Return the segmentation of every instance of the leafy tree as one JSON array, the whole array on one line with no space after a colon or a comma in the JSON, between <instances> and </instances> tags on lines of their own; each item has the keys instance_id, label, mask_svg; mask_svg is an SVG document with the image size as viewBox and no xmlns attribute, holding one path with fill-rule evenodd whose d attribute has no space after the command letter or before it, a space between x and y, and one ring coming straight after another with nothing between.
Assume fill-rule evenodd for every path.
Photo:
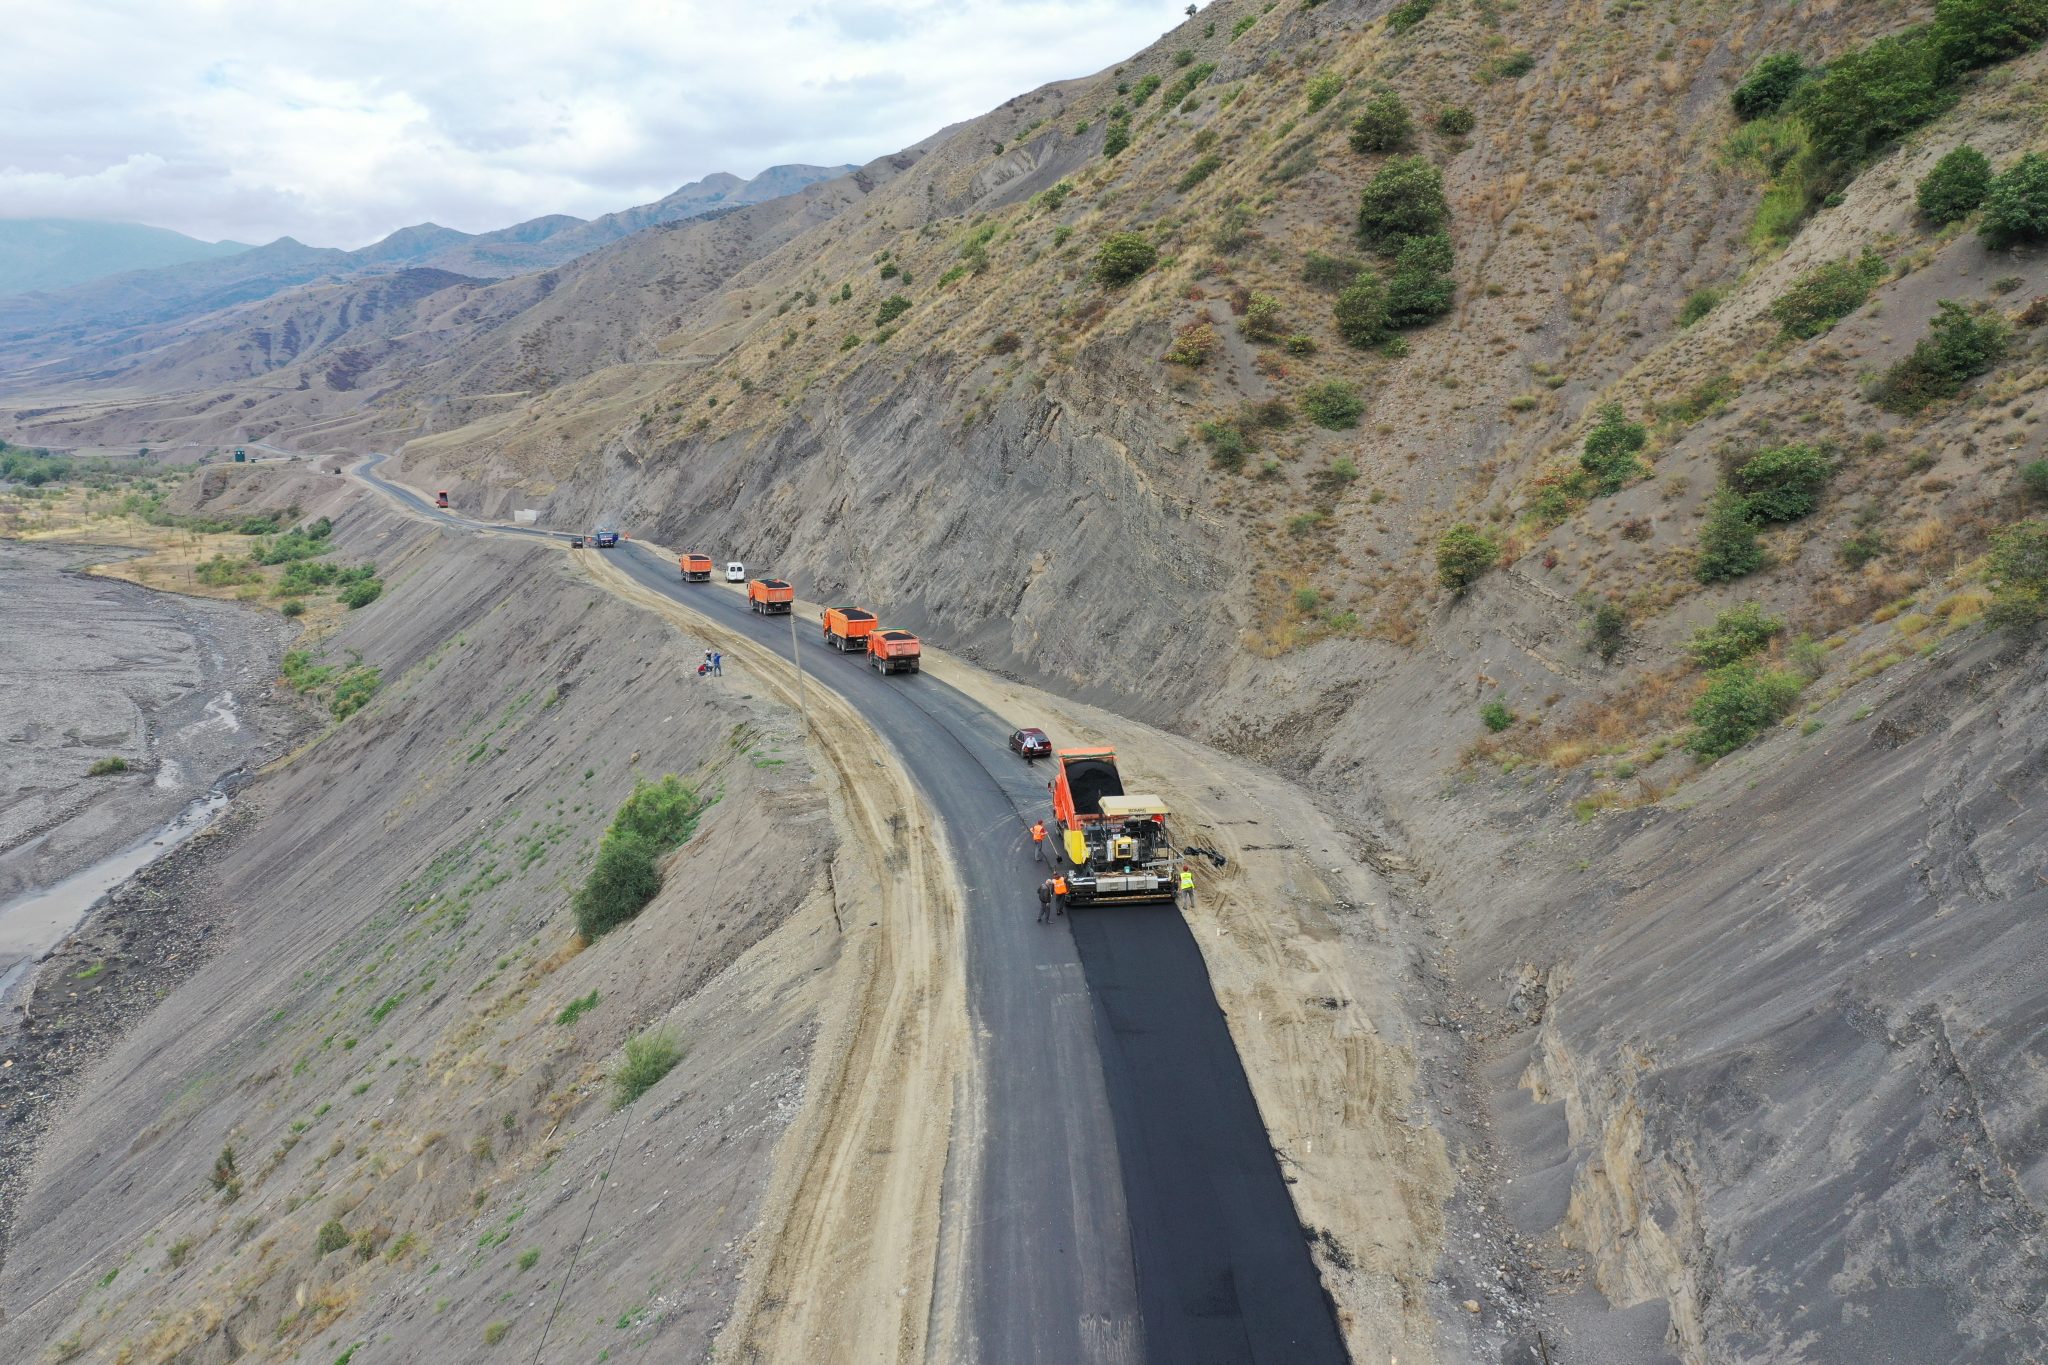
<instances>
[{"instance_id":1,"label":"leafy tree","mask_svg":"<svg viewBox=\"0 0 2048 1365\"><path fill-rule=\"evenodd\" d=\"M1500 547L1492 538L1468 523L1459 523L1445 531L1439 538L1436 553L1439 580L1455 594L1461 595L1498 562Z\"/></svg>"},{"instance_id":2,"label":"leafy tree","mask_svg":"<svg viewBox=\"0 0 2048 1365\"><path fill-rule=\"evenodd\" d=\"M1734 662L1715 669L1708 676L1708 686L1692 707L1694 727L1685 744L1690 752L1707 762L1738 749L1789 713L1796 704L1802 687L1801 677L1787 670L1759 669L1747 663Z\"/></svg>"},{"instance_id":3,"label":"leafy tree","mask_svg":"<svg viewBox=\"0 0 2048 1365\"><path fill-rule=\"evenodd\" d=\"M1745 497L1723 485L1710 501L1695 566L1695 575L1701 582L1710 584L1742 577L1764 566L1765 556L1757 535L1757 525Z\"/></svg>"},{"instance_id":4,"label":"leafy tree","mask_svg":"<svg viewBox=\"0 0 2048 1365\"><path fill-rule=\"evenodd\" d=\"M1602 601L1595 609L1588 625L1589 645L1604 662L1611 663L1627 644L1628 617L1626 610L1618 602Z\"/></svg>"},{"instance_id":5,"label":"leafy tree","mask_svg":"<svg viewBox=\"0 0 2048 1365\"><path fill-rule=\"evenodd\" d=\"M1736 118L1744 122L1778 112L1809 74L1801 58L1793 52L1780 52L1768 55L1755 64L1744 79L1731 94L1731 102Z\"/></svg>"},{"instance_id":6,"label":"leafy tree","mask_svg":"<svg viewBox=\"0 0 2048 1365\"><path fill-rule=\"evenodd\" d=\"M1353 150L1362 153L1382 153L1396 151L1406 146L1412 137L1413 125L1409 112L1396 93L1387 89L1369 101L1350 128L1350 144Z\"/></svg>"},{"instance_id":7,"label":"leafy tree","mask_svg":"<svg viewBox=\"0 0 2048 1365\"><path fill-rule=\"evenodd\" d=\"M1921 213L1933 224L1940 226L1961 220L1977 209L1988 195L1993 179L1990 163L1982 153L1964 143L1940 159L1918 185L1917 202Z\"/></svg>"},{"instance_id":8,"label":"leafy tree","mask_svg":"<svg viewBox=\"0 0 2048 1365\"><path fill-rule=\"evenodd\" d=\"M1353 428L1365 409L1365 402L1352 386L1341 381L1333 380L1305 389L1299 399L1302 410L1316 425L1332 431Z\"/></svg>"},{"instance_id":9,"label":"leafy tree","mask_svg":"<svg viewBox=\"0 0 2048 1365\"><path fill-rule=\"evenodd\" d=\"M1422 325L1451 311L1456 286L1447 273L1453 264L1453 251L1448 235L1440 232L1406 239L1398 252L1387 285L1388 322L1396 329Z\"/></svg>"},{"instance_id":10,"label":"leafy tree","mask_svg":"<svg viewBox=\"0 0 2048 1365\"><path fill-rule=\"evenodd\" d=\"M1448 136L1462 136L1471 132L1476 122L1473 112L1467 107L1454 105L1443 108L1438 114L1436 125L1439 132Z\"/></svg>"},{"instance_id":11,"label":"leafy tree","mask_svg":"<svg viewBox=\"0 0 2048 1365\"><path fill-rule=\"evenodd\" d=\"M1339 294L1334 304L1334 315L1338 333L1351 345L1367 349L1386 340L1392 330L1386 286L1375 272L1362 269Z\"/></svg>"},{"instance_id":12,"label":"leafy tree","mask_svg":"<svg viewBox=\"0 0 2048 1365\"><path fill-rule=\"evenodd\" d=\"M1788 107L1800 116L1827 180L1844 181L1864 162L1905 133L1932 120L1955 104L1958 94L1937 44L1922 30L1913 30L1844 52L1821 76L1801 86Z\"/></svg>"},{"instance_id":13,"label":"leafy tree","mask_svg":"<svg viewBox=\"0 0 2048 1365\"><path fill-rule=\"evenodd\" d=\"M1127 118L1112 119L1106 127L1103 150L1104 157L1113 157L1129 147L1131 140L1130 125Z\"/></svg>"},{"instance_id":14,"label":"leafy tree","mask_svg":"<svg viewBox=\"0 0 2048 1365\"><path fill-rule=\"evenodd\" d=\"M1811 514L1818 505L1819 496L1833 473L1832 463L1823 451L1811 445L1793 444L1761 451L1740 465L1730 479L1731 486L1745 497L1752 519L1762 523L1794 521Z\"/></svg>"},{"instance_id":15,"label":"leafy tree","mask_svg":"<svg viewBox=\"0 0 2048 1365\"><path fill-rule=\"evenodd\" d=\"M1696 631L1687 647L1688 655L1696 666L1706 669L1716 668L1745 659L1763 650L1784 628L1783 620L1767 613L1758 604L1751 602L1726 609L1720 612L1711 626L1703 627Z\"/></svg>"},{"instance_id":16,"label":"leafy tree","mask_svg":"<svg viewBox=\"0 0 2048 1365\"><path fill-rule=\"evenodd\" d=\"M1112 234L1098 250L1094 267L1095 278L1106 287L1120 287L1134 280L1152 268L1158 260L1158 251L1142 234L1127 231Z\"/></svg>"},{"instance_id":17,"label":"leafy tree","mask_svg":"<svg viewBox=\"0 0 2048 1365\"><path fill-rule=\"evenodd\" d=\"M1358 224L1359 235L1366 244L1386 254L1396 253L1407 238L1442 232L1450 220L1440 169L1421 156L1393 158L1379 169L1362 193Z\"/></svg>"},{"instance_id":18,"label":"leafy tree","mask_svg":"<svg viewBox=\"0 0 2048 1365\"><path fill-rule=\"evenodd\" d=\"M1996 583L1992 605L1985 615L1993 624L2014 631L2048 619L2048 521L2030 520L2016 524L1994 537L1988 561L1988 574Z\"/></svg>"},{"instance_id":19,"label":"leafy tree","mask_svg":"<svg viewBox=\"0 0 2048 1365\"><path fill-rule=\"evenodd\" d=\"M1617 493L1630 479L1645 471L1637 453L1647 444L1648 432L1642 424L1630 421L1621 403L1611 402L1598 409L1595 423L1585 439L1580 456L1580 467L1596 481L1597 491L1604 494Z\"/></svg>"},{"instance_id":20,"label":"leafy tree","mask_svg":"<svg viewBox=\"0 0 2048 1365\"><path fill-rule=\"evenodd\" d=\"M2009 328L1997 313L1976 314L1961 304L1942 299L1927 335L1917 343L1912 353L1888 369L1875 387L1874 401L1885 410L1903 414L1917 413L1935 402L1959 394L1969 380L1990 370L2004 357L2009 344Z\"/></svg>"},{"instance_id":21,"label":"leafy tree","mask_svg":"<svg viewBox=\"0 0 2048 1365\"><path fill-rule=\"evenodd\" d=\"M1984 202L1985 213L1979 232L1988 246L1999 248L2048 241L2048 157L2029 152L1992 181Z\"/></svg>"},{"instance_id":22,"label":"leafy tree","mask_svg":"<svg viewBox=\"0 0 2048 1365\"><path fill-rule=\"evenodd\" d=\"M2033 49L2048 32L2048 3L2043 0L1937 0L1934 36L1945 61L1956 70L1969 70L1992 65Z\"/></svg>"},{"instance_id":23,"label":"leafy tree","mask_svg":"<svg viewBox=\"0 0 2048 1365\"><path fill-rule=\"evenodd\" d=\"M1883 259L1875 252L1867 249L1855 262L1844 259L1823 264L1799 277L1788 291L1772 302L1770 311L1788 337L1809 338L1822 334L1862 305L1885 271Z\"/></svg>"}]
</instances>

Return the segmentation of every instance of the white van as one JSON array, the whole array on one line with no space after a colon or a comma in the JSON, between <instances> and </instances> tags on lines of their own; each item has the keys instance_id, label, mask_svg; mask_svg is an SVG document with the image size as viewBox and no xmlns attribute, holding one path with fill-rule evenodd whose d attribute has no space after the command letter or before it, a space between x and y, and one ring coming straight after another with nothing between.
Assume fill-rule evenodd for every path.
<instances>
[{"instance_id":1,"label":"white van","mask_svg":"<svg viewBox=\"0 0 2048 1365\"><path fill-rule=\"evenodd\" d=\"M725 580L729 583L742 583L746 581L746 572L744 564L738 561L731 561L725 565Z\"/></svg>"}]
</instances>

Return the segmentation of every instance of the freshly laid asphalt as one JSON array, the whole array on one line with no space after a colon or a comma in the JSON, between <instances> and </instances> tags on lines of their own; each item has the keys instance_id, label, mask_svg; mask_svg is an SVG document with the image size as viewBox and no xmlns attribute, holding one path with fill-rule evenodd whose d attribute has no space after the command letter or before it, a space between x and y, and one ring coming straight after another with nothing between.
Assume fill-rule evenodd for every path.
<instances>
[{"instance_id":1,"label":"freshly laid asphalt","mask_svg":"<svg viewBox=\"0 0 2048 1365\"><path fill-rule=\"evenodd\" d=\"M977 1151L956 1153L949 1180L974 1180L963 1272L972 1357L989 1365L1153 1362L1157 1365L1315 1365L1349 1359L1197 945L1173 906L1086 911L1048 926L1036 924L1039 869L1025 832L1031 819L1049 815L1048 768L1026 766L1006 749L1006 733L1036 717L1000 717L928 674L880 676L863 659L819 648L813 626L801 623L805 675L845 696L896 749L946 827L966 899L969 1001L981 1062L983 1110ZM684 584L674 563L630 542L610 553L632 578L790 657L791 623L751 613L743 597L716 584ZM468 522L371 473L378 457L356 472L419 512L463 526L559 539L564 533Z\"/></svg>"}]
</instances>

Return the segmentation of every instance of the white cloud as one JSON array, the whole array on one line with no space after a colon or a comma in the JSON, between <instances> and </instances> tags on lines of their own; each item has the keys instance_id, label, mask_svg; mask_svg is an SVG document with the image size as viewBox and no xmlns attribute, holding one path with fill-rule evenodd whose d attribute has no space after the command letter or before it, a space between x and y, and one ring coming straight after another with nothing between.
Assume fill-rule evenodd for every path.
<instances>
[{"instance_id":1,"label":"white cloud","mask_svg":"<svg viewBox=\"0 0 2048 1365\"><path fill-rule=\"evenodd\" d=\"M1041 84L1115 63L1182 19L1174 0L758 0L608 0L600 5L494 0L279 5L273 0L17 0L9 6L10 74L0 89L0 215L119 218L258 243L286 233L317 245L359 246L418 220L479 232L554 211L587 217L647 201L714 170L750 175L775 162L866 162Z\"/></svg>"}]
</instances>

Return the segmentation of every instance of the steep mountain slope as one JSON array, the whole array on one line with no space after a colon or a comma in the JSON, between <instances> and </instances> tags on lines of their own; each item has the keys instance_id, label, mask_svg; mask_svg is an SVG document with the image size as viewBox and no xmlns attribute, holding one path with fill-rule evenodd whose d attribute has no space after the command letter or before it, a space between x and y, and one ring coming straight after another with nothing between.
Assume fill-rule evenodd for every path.
<instances>
[{"instance_id":1,"label":"steep mountain slope","mask_svg":"<svg viewBox=\"0 0 2048 1365\"><path fill-rule=\"evenodd\" d=\"M0 218L0 296L34 290L51 290L78 284L106 275L234 254L248 249L244 244L226 241L207 243L170 230L139 224L51 218Z\"/></svg>"}]
</instances>

